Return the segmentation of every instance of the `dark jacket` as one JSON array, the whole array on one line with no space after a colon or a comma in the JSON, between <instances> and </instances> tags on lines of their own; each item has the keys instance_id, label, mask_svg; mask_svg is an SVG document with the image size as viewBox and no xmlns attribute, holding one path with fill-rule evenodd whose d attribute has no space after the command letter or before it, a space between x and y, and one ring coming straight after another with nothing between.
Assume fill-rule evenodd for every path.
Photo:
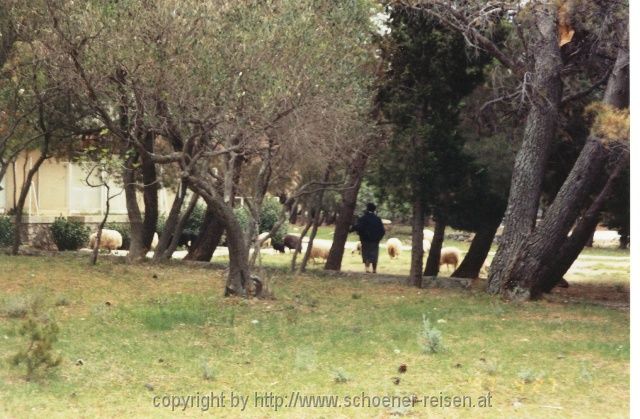
<instances>
[{"instance_id":1,"label":"dark jacket","mask_svg":"<svg viewBox=\"0 0 640 419\"><path fill-rule=\"evenodd\" d=\"M357 232L362 242L379 242L385 234L384 226L380 218L375 213L367 211L361 216L351 230Z\"/></svg>"}]
</instances>

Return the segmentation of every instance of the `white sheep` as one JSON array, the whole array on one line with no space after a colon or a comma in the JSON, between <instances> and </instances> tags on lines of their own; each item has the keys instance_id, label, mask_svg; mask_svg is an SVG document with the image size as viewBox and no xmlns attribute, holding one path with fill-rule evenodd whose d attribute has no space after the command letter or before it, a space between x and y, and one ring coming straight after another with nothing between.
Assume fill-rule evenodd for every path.
<instances>
[{"instance_id":1,"label":"white sheep","mask_svg":"<svg viewBox=\"0 0 640 419\"><path fill-rule=\"evenodd\" d=\"M106 229L102 229L100 244L100 248L104 249L108 249L110 252L119 248L122 246L122 235L118 231L114 230ZM97 243L97 232L95 232L90 235L89 244L90 249L94 249Z\"/></svg>"},{"instance_id":2,"label":"white sheep","mask_svg":"<svg viewBox=\"0 0 640 419\"><path fill-rule=\"evenodd\" d=\"M324 260L327 259L331 248L332 242L328 241L318 241L314 240L312 248L309 257L312 259L313 263L316 263L316 258L320 258Z\"/></svg>"},{"instance_id":3,"label":"white sheep","mask_svg":"<svg viewBox=\"0 0 640 419\"><path fill-rule=\"evenodd\" d=\"M397 259L399 256L402 246L402 245L401 241L397 238L389 238L386 243L386 245L387 251L391 259Z\"/></svg>"},{"instance_id":4,"label":"white sheep","mask_svg":"<svg viewBox=\"0 0 640 419\"><path fill-rule=\"evenodd\" d=\"M429 240L427 241L431 242L433 241L434 233L434 232L428 229L424 229L423 232L424 240Z\"/></svg>"},{"instance_id":5,"label":"white sheep","mask_svg":"<svg viewBox=\"0 0 640 419\"><path fill-rule=\"evenodd\" d=\"M262 240L261 247L262 248L267 248L271 247L271 245L272 241L270 237L268 239L267 237L269 234L269 232L264 232L259 234L257 238L257 242L261 242Z\"/></svg>"},{"instance_id":6,"label":"white sheep","mask_svg":"<svg viewBox=\"0 0 640 419\"><path fill-rule=\"evenodd\" d=\"M351 253L352 255L356 253L361 254L361 248L362 246L360 241L358 241L355 248L353 249Z\"/></svg>"},{"instance_id":7,"label":"white sheep","mask_svg":"<svg viewBox=\"0 0 640 419\"><path fill-rule=\"evenodd\" d=\"M151 250L155 250L159 242L159 237L157 233L154 233L154 234L151 245Z\"/></svg>"},{"instance_id":8,"label":"white sheep","mask_svg":"<svg viewBox=\"0 0 640 419\"><path fill-rule=\"evenodd\" d=\"M449 265L453 265L454 269L456 269L461 259L461 254L460 250L455 247L446 247L441 249L440 265L447 265L447 269L449 269Z\"/></svg>"}]
</instances>

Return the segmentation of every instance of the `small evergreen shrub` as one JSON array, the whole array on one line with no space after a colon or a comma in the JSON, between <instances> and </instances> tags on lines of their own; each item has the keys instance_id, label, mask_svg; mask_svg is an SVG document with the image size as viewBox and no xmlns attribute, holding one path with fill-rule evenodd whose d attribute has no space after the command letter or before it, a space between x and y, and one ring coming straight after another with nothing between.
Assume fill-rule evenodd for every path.
<instances>
[{"instance_id":1,"label":"small evergreen shrub","mask_svg":"<svg viewBox=\"0 0 640 419\"><path fill-rule=\"evenodd\" d=\"M6 216L0 216L0 247L9 246L13 243L14 225L10 218Z\"/></svg>"},{"instance_id":2,"label":"small evergreen shrub","mask_svg":"<svg viewBox=\"0 0 640 419\"><path fill-rule=\"evenodd\" d=\"M52 319L46 316L39 314L42 303L42 298L35 298L31 301L29 312L18 331L19 335L25 337L27 341L24 348L14 355L11 359L12 364L16 366L25 365L26 369L26 379L30 381L40 373L58 366L61 362L61 357L54 352L53 345L57 340L59 328L56 322Z\"/></svg>"},{"instance_id":3,"label":"small evergreen shrub","mask_svg":"<svg viewBox=\"0 0 640 419\"><path fill-rule=\"evenodd\" d=\"M419 335L419 340L422 347L425 353L434 353L441 352L444 348L442 342L442 335L440 331L434 327L432 327L430 321L423 314L423 327L421 332Z\"/></svg>"},{"instance_id":4,"label":"small evergreen shrub","mask_svg":"<svg viewBox=\"0 0 640 419\"><path fill-rule=\"evenodd\" d=\"M57 217L50 227L53 238L54 241L60 251L69 250L76 250L88 243L90 232L89 228L82 223L77 221L71 221L63 217Z\"/></svg>"}]
</instances>

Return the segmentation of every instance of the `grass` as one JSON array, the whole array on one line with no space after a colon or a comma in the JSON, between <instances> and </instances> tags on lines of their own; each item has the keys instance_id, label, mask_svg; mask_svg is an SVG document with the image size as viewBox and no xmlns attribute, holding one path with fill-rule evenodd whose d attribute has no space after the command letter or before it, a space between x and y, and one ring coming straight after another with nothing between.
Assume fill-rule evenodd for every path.
<instances>
[{"instance_id":1,"label":"grass","mask_svg":"<svg viewBox=\"0 0 640 419\"><path fill-rule=\"evenodd\" d=\"M585 303L566 304L544 301L513 305L480 293L414 289L395 284L369 282L364 275L342 276L311 274L294 277L280 269L265 270L277 299L262 301L222 298L224 271L177 265L127 265L107 260L91 268L86 259L73 256L41 257L12 257L0 255L0 417L173 417L177 412L153 406L153 396L226 394L226 407L209 410L217 416L238 417L240 410L229 407L231 391L251 397L244 413L250 417L265 417L274 413L274 408L254 406L255 392L287 396L294 390L306 395L373 396L469 395L475 400L491 391L493 408L434 408L419 406L406 409L382 408L280 408L279 414L286 417L386 417L396 414L466 417L526 416L627 417L629 402L629 312ZM64 359L61 366L40 381L26 382L23 370L10 365L8 359L26 343L16 332L23 320L2 310L36 299L60 327L59 340L54 346ZM425 354L423 315L440 333L442 351ZM389 271L401 272L409 252L404 252L397 266L384 261ZM277 267L290 259L274 254L267 263ZM181 414L200 417L202 409L194 406ZM399 374L398 367L405 363L408 372ZM346 263L360 267L355 256Z\"/></svg>"}]
</instances>

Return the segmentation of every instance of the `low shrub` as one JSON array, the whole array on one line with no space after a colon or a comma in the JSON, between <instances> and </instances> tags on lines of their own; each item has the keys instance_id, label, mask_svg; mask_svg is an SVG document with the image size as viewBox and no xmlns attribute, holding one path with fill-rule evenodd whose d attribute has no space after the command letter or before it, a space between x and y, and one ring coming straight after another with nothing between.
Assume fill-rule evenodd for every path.
<instances>
[{"instance_id":1,"label":"low shrub","mask_svg":"<svg viewBox=\"0 0 640 419\"><path fill-rule=\"evenodd\" d=\"M59 250L76 250L88 243L90 232L89 228L82 223L77 221L72 221L62 217L57 217L50 227L53 239Z\"/></svg>"},{"instance_id":2,"label":"low shrub","mask_svg":"<svg viewBox=\"0 0 640 419\"><path fill-rule=\"evenodd\" d=\"M0 216L0 247L6 246L10 246L13 242L14 232L14 225L10 218L6 216Z\"/></svg>"}]
</instances>

